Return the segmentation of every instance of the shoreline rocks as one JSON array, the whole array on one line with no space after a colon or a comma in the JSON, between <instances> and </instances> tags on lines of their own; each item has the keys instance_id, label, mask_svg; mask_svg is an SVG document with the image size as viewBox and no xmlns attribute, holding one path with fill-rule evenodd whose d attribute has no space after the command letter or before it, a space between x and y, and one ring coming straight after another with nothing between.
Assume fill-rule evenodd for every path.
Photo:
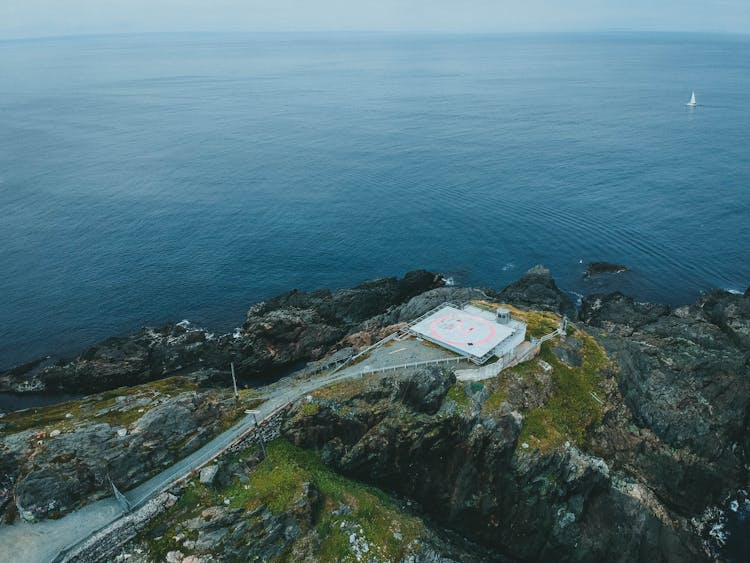
<instances>
[{"instance_id":1,"label":"shoreline rocks","mask_svg":"<svg viewBox=\"0 0 750 563\"><path fill-rule=\"evenodd\" d=\"M431 289L444 285L442 276L422 270L408 272L402 279L386 278L365 283L351 289L332 291L301 292L294 290L252 306L241 329L235 333L218 336L184 322L143 329L129 336L109 338L89 349L72 361L59 361L50 365L48 359L39 360L0 372L0 392L29 393L93 393L128 385L134 385L162 378L168 375L198 373L210 375L219 381L227 378L228 365L234 360L240 377L255 383L260 376L267 382L296 364L320 359L334 349L337 343L364 321Z\"/></svg>"},{"instance_id":2,"label":"shoreline rocks","mask_svg":"<svg viewBox=\"0 0 750 563\"><path fill-rule=\"evenodd\" d=\"M316 399L316 408L299 409L284 425L285 435L296 445L317 450L328 467L415 501L430 517L477 542L517 559L656 559L697 562L706 559L705 545L691 523L729 494L747 487L750 446L750 296L714 290L703 293L696 303L678 308L639 302L618 292L584 297L578 314L545 267L538 266L499 292L469 288L443 287L440 277L423 271L409 274L402 280L382 280L342 291L289 292L251 308L239 333L217 337L183 323L144 331L123 339L109 339L66 364L6 372L0 376L3 385L39 385L48 390L71 384L91 388L159 378L168 372L201 373L206 383L216 382L230 361L235 361L241 377L250 378L312 361L311 369L348 356L385 332L447 301L494 298L522 308L552 311L578 319L577 326L593 335L617 366L601 371L595 397L603 405L600 419L584 429L585 440L544 450L520 436L528 415L551 400L557 376L536 369L506 377L504 395L495 389L492 417L487 412L490 393L482 384L454 389L455 379L437 370L422 370L399 381L384 378L376 387L352 386L350 396ZM171 461L154 453L170 443L181 456L198 442L174 441L217 422L210 411L202 411L191 393L183 393L129 421L88 423L79 431L39 436L37 428L1 433L3 501L14 486L22 510L40 517L55 515L104 492L92 460L99 460L102 443L110 457L120 451L111 444L128 442L149 459L132 455L115 479L126 482L138 472ZM549 345L549 362L562 362L571 369L586 361L578 334ZM116 409L118 399L101 409ZM74 475L72 485L60 477Z\"/></svg>"}]
</instances>

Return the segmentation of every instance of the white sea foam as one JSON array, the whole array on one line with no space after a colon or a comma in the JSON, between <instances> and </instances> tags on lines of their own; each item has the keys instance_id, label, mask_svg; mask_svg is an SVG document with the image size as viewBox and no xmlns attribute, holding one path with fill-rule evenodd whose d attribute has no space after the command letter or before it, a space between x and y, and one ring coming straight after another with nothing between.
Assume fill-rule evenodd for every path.
<instances>
[{"instance_id":1,"label":"white sea foam","mask_svg":"<svg viewBox=\"0 0 750 563\"><path fill-rule=\"evenodd\" d=\"M455 281L453 277L449 276L448 277L444 277L445 286L455 286Z\"/></svg>"},{"instance_id":2,"label":"white sea foam","mask_svg":"<svg viewBox=\"0 0 750 563\"><path fill-rule=\"evenodd\" d=\"M575 303L576 307L577 307L581 306L584 295L580 293L570 290L572 291L567 291L571 294L575 296Z\"/></svg>"},{"instance_id":3,"label":"white sea foam","mask_svg":"<svg viewBox=\"0 0 750 563\"><path fill-rule=\"evenodd\" d=\"M725 545L729 535L725 527L725 523L723 519L719 522L718 522L712 526L709 532L709 536L714 540L719 547L721 547Z\"/></svg>"}]
</instances>

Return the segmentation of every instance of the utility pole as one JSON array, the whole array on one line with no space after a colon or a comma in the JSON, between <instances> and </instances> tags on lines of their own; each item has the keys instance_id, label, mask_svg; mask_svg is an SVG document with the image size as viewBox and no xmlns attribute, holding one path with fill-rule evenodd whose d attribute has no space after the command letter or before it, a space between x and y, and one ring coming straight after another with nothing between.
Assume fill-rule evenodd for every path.
<instances>
[{"instance_id":1,"label":"utility pole","mask_svg":"<svg viewBox=\"0 0 750 563\"><path fill-rule=\"evenodd\" d=\"M233 383L235 402L237 402L239 398L235 374L234 364L235 363L231 362L231 371Z\"/></svg>"}]
</instances>

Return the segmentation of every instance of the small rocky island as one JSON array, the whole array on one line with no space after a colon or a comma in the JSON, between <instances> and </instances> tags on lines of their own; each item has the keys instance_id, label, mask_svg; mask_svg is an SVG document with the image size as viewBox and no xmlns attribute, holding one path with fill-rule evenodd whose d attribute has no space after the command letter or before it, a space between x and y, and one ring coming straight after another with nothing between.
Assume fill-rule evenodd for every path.
<instances>
[{"instance_id":1,"label":"small rocky island","mask_svg":"<svg viewBox=\"0 0 750 563\"><path fill-rule=\"evenodd\" d=\"M587 278L598 275L609 274L617 274L627 272L628 268L624 265L601 261L597 261L593 262L589 262L583 276Z\"/></svg>"},{"instance_id":2,"label":"small rocky island","mask_svg":"<svg viewBox=\"0 0 750 563\"><path fill-rule=\"evenodd\" d=\"M185 563L234 560L285 561L711 561L731 538L722 532L725 505L747 489L750 442L750 296L709 290L694 304L676 308L639 302L619 293L586 296L578 311L547 270L537 266L504 290L446 287L439 275L417 270L400 279L376 280L348 290L287 293L251 307L241 329L220 337L186 323L172 324L105 341L70 361L39 361L0 374L0 390L18 392L74 392L88 395L79 401L3 414L0 423L0 544L33 522L64 523L72 511L111 500L113 484L131 500L140 486L201 451L213 437L238 427L237 441L152 495L60 561L181 561ZM537 354L487 377L465 378L462 374L484 370L408 336L407 326L446 302L490 308L501 306L523 321ZM234 363L240 391L233 393L229 364ZM262 416L257 429L248 422L246 411ZM396 367L381 367L389 357Z\"/></svg>"}]
</instances>

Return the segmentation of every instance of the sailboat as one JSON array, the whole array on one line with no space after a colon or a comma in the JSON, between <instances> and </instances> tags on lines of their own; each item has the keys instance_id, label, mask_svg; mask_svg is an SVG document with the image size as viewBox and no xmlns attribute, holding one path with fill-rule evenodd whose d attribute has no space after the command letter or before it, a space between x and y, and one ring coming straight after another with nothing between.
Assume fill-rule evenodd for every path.
<instances>
[{"instance_id":1,"label":"sailboat","mask_svg":"<svg viewBox=\"0 0 750 563\"><path fill-rule=\"evenodd\" d=\"M697 106L696 97L695 98L695 93L693 90L692 95L690 100L686 105L689 107L693 107Z\"/></svg>"}]
</instances>

